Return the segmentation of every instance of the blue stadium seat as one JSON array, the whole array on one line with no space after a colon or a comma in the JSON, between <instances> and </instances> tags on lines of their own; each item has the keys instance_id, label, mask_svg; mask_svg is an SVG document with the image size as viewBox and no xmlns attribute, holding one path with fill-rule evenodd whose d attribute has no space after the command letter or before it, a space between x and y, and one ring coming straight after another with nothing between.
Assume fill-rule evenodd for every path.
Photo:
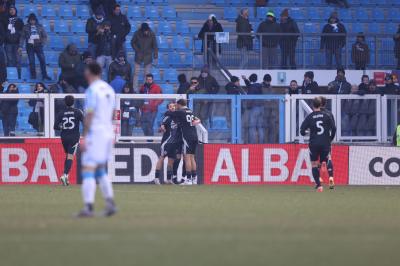
<instances>
[{"instance_id":1,"label":"blue stadium seat","mask_svg":"<svg viewBox=\"0 0 400 266\"><path fill-rule=\"evenodd\" d=\"M16 68L14 67L7 67L7 79L10 80L18 80L18 73Z\"/></svg>"},{"instance_id":2,"label":"blue stadium seat","mask_svg":"<svg viewBox=\"0 0 400 266\"><path fill-rule=\"evenodd\" d=\"M266 17L267 11L268 13L268 8L266 7L257 7L257 18L260 19L265 19Z\"/></svg>"},{"instance_id":3,"label":"blue stadium seat","mask_svg":"<svg viewBox=\"0 0 400 266\"><path fill-rule=\"evenodd\" d=\"M193 54L191 53L186 53L184 57L183 64L185 67L189 67L193 66Z\"/></svg>"},{"instance_id":4,"label":"blue stadium seat","mask_svg":"<svg viewBox=\"0 0 400 266\"><path fill-rule=\"evenodd\" d=\"M90 17L90 13L88 5L79 5L79 8L78 6L76 10L76 14L79 18L83 19L86 19Z\"/></svg>"},{"instance_id":5,"label":"blue stadium seat","mask_svg":"<svg viewBox=\"0 0 400 266\"><path fill-rule=\"evenodd\" d=\"M351 31L349 32L356 33L361 32L365 32L364 25L361 23L354 23L352 24L351 25Z\"/></svg>"},{"instance_id":6,"label":"blue stadium seat","mask_svg":"<svg viewBox=\"0 0 400 266\"><path fill-rule=\"evenodd\" d=\"M388 14L387 18L393 22L397 22L400 21L400 19L399 12L397 8L391 8L388 10Z\"/></svg>"},{"instance_id":7,"label":"blue stadium seat","mask_svg":"<svg viewBox=\"0 0 400 266\"><path fill-rule=\"evenodd\" d=\"M140 18L142 17L142 13L141 12L140 6L129 6L128 9L127 16L131 18Z\"/></svg>"},{"instance_id":8,"label":"blue stadium seat","mask_svg":"<svg viewBox=\"0 0 400 266\"><path fill-rule=\"evenodd\" d=\"M303 29L304 33L318 33L320 32L319 25L320 24L314 23L304 23Z\"/></svg>"},{"instance_id":9,"label":"blue stadium seat","mask_svg":"<svg viewBox=\"0 0 400 266\"><path fill-rule=\"evenodd\" d=\"M171 19L175 19L177 15L176 16L176 11L174 7L168 6L164 6L162 10L162 17L164 18Z\"/></svg>"},{"instance_id":10,"label":"blue stadium seat","mask_svg":"<svg viewBox=\"0 0 400 266\"><path fill-rule=\"evenodd\" d=\"M386 23L383 28L384 29L384 33L391 34L393 34L397 32L398 26L397 24L393 23Z\"/></svg>"},{"instance_id":11,"label":"blue stadium seat","mask_svg":"<svg viewBox=\"0 0 400 266\"><path fill-rule=\"evenodd\" d=\"M176 49L177 50L186 50L185 38L183 38L183 37L179 35L175 35L173 38L172 43L172 48Z\"/></svg>"},{"instance_id":12,"label":"blue stadium seat","mask_svg":"<svg viewBox=\"0 0 400 266\"><path fill-rule=\"evenodd\" d=\"M172 84L165 84L162 86L162 90L163 94L174 94L174 89Z\"/></svg>"},{"instance_id":13,"label":"blue stadium seat","mask_svg":"<svg viewBox=\"0 0 400 266\"><path fill-rule=\"evenodd\" d=\"M190 33L190 29L187 23L177 23L176 26L176 33L184 34L188 34Z\"/></svg>"},{"instance_id":14,"label":"blue stadium seat","mask_svg":"<svg viewBox=\"0 0 400 266\"><path fill-rule=\"evenodd\" d=\"M339 19L343 21L349 21L353 20L351 9L340 9L339 12Z\"/></svg>"},{"instance_id":15,"label":"blue stadium seat","mask_svg":"<svg viewBox=\"0 0 400 266\"><path fill-rule=\"evenodd\" d=\"M153 67L151 70L151 74L152 74L155 81L159 82L161 79L160 70L157 68Z\"/></svg>"},{"instance_id":16,"label":"blue stadium seat","mask_svg":"<svg viewBox=\"0 0 400 266\"><path fill-rule=\"evenodd\" d=\"M55 35L51 35L50 38L49 43L51 48L54 49L61 49L65 48L64 41L62 36Z\"/></svg>"},{"instance_id":17,"label":"blue stadium seat","mask_svg":"<svg viewBox=\"0 0 400 266\"><path fill-rule=\"evenodd\" d=\"M30 84L25 83L23 84L19 84L18 87L20 93L32 93L32 89Z\"/></svg>"},{"instance_id":18,"label":"blue stadium seat","mask_svg":"<svg viewBox=\"0 0 400 266\"><path fill-rule=\"evenodd\" d=\"M164 54L159 52L158 55L158 65L156 66L161 67L166 67L167 65L166 61L165 60L165 56Z\"/></svg>"},{"instance_id":19,"label":"blue stadium seat","mask_svg":"<svg viewBox=\"0 0 400 266\"><path fill-rule=\"evenodd\" d=\"M51 31L51 29L50 22L47 20L42 19L40 22L40 23L44 28L47 33L50 33Z\"/></svg>"},{"instance_id":20,"label":"blue stadium seat","mask_svg":"<svg viewBox=\"0 0 400 266\"><path fill-rule=\"evenodd\" d=\"M163 35L159 35L158 37L157 35L157 40L159 50L160 49L169 49L169 43L167 37Z\"/></svg>"},{"instance_id":21,"label":"blue stadium seat","mask_svg":"<svg viewBox=\"0 0 400 266\"><path fill-rule=\"evenodd\" d=\"M86 48L86 43L83 43L81 39L81 36L76 35L72 35L72 37L71 35L69 39L68 37L68 41L67 44L70 43L74 43L77 47L78 49L82 49Z\"/></svg>"},{"instance_id":22,"label":"blue stadium seat","mask_svg":"<svg viewBox=\"0 0 400 266\"><path fill-rule=\"evenodd\" d=\"M171 33L172 33L172 29L169 22L167 21L160 21L158 25L158 30L156 31L160 34L161 33L165 35L167 35Z\"/></svg>"},{"instance_id":23,"label":"blue stadium seat","mask_svg":"<svg viewBox=\"0 0 400 266\"><path fill-rule=\"evenodd\" d=\"M302 20L306 19L305 11L303 9L297 8L291 8L289 11L290 16L296 20ZM278 13L280 14L276 14L276 16L280 15L281 12Z\"/></svg>"},{"instance_id":24,"label":"blue stadium seat","mask_svg":"<svg viewBox=\"0 0 400 266\"><path fill-rule=\"evenodd\" d=\"M233 20L237 18L238 14L237 8L233 7L224 7L224 18L227 20Z\"/></svg>"},{"instance_id":25,"label":"blue stadium seat","mask_svg":"<svg viewBox=\"0 0 400 266\"><path fill-rule=\"evenodd\" d=\"M164 81L175 82L177 81L177 78L178 74L176 70L177 69L171 68L164 70Z\"/></svg>"},{"instance_id":26,"label":"blue stadium seat","mask_svg":"<svg viewBox=\"0 0 400 266\"><path fill-rule=\"evenodd\" d=\"M26 80L30 80L30 74L28 68L24 67L22 68L21 69L21 79Z\"/></svg>"},{"instance_id":27,"label":"blue stadium seat","mask_svg":"<svg viewBox=\"0 0 400 266\"><path fill-rule=\"evenodd\" d=\"M23 16L28 18L29 14L33 13L37 15L38 15L38 10L37 5L33 4L28 4L30 5L25 5L23 9Z\"/></svg>"},{"instance_id":28,"label":"blue stadium seat","mask_svg":"<svg viewBox=\"0 0 400 266\"><path fill-rule=\"evenodd\" d=\"M168 62L170 66L172 66L176 67L180 66L182 62L181 61L181 55L179 53L175 52L171 52L170 54L169 52L168 58Z\"/></svg>"},{"instance_id":29,"label":"blue stadium seat","mask_svg":"<svg viewBox=\"0 0 400 266\"><path fill-rule=\"evenodd\" d=\"M67 18L72 18L73 16L72 6L70 5L60 5L59 8L59 13L58 13L60 17Z\"/></svg>"},{"instance_id":30,"label":"blue stadium seat","mask_svg":"<svg viewBox=\"0 0 400 266\"><path fill-rule=\"evenodd\" d=\"M74 22L72 24L71 31L74 33L85 33L86 31L86 22L84 21L78 20L74 20Z\"/></svg>"},{"instance_id":31,"label":"blue stadium seat","mask_svg":"<svg viewBox=\"0 0 400 266\"><path fill-rule=\"evenodd\" d=\"M60 53L59 52L49 51L48 51L45 53L46 57L46 63L49 65L58 65L58 58Z\"/></svg>"},{"instance_id":32,"label":"blue stadium seat","mask_svg":"<svg viewBox=\"0 0 400 266\"><path fill-rule=\"evenodd\" d=\"M68 33L69 31L67 22L62 20L55 20L54 25L54 32L59 33Z\"/></svg>"},{"instance_id":33,"label":"blue stadium seat","mask_svg":"<svg viewBox=\"0 0 400 266\"><path fill-rule=\"evenodd\" d=\"M151 18L156 19L154 18L159 18L158 8L154 6L147 6L145 9L145 17L147 18Z\"/></svg>"},{"instance_id":34,"label":"blue stadium seat","mask_svg":"<svg viewBox=\"0 0 400 266\"><path fill-rule=\"evenodd\" d=\"M355 9L355 16L356 20L361 21L365 21L369 20L369 16L367 10L363 8L359 8Z\"/></svg>"},{"instance_id":35,"label":"blue stadium seat","mask_svg":"<svg viewBox=\"0 0 400 266\"><path fill-rule=\"evenodd\" d=\"M373 8L371 12L372 17L370 18L374 21L384 21L385 19L385 17L384 10L380 8Z\"/></svg>"},{"instance_id":36,"label":"blue stadium seat","mask_svg":"<svg viewBox=\"0 0 400 266\"><path fill-rule=\"evenodd\" d=\"M42 5L42 9L41 13L42 17L51 18L57 17L56 16L56 10L54 6L52 5L44 5L43 7Z\"/></svg>"}]
</instances>

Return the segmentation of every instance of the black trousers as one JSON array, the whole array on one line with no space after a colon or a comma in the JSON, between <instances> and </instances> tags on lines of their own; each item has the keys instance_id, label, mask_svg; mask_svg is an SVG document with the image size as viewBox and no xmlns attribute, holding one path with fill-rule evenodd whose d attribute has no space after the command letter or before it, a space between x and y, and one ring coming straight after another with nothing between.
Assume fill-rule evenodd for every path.
<instances>
[{"instance_id":1,"label":"black trousers","mask_svg":"<svg viewBox=\"0 0 400 266\"><path fill-rule=\"evenodd\" d=\"M4 136L15 136L15 132L17 116L19 114L15 113L5 113L4 115L3 113L2 122L3 126Z\"/></svg>"}]
</instances>

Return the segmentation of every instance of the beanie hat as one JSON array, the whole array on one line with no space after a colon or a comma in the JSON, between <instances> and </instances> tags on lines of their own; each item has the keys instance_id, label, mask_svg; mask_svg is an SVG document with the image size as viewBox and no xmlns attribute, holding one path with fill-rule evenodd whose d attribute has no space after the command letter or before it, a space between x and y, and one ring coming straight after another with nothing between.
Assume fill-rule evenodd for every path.
<instances>
[{"instance_id":1,"label":"beanie hat","mask_svg":"<svg viewBox=\"0 0 400 266\"><path fill-rule=\"evenodd\" d=\"M268 16L273 17L275 18L275 15L273 11L271 10L270 9L267 13L267 17L270 17Z\"/></svg>"},{"instance_id":2,"label":"beanie hat","mask_svg":"<svg viewBox=\"0 0 400 266\"><path fill-rule=\"evenodd\" d=\"M104 17L105 15L105 14L104 10L102 6L100 6L95 10L95 14L96 16L100 16L100 15Z\"/></svg>"},{"instance_id":3,"label":"beanie hat","mask_svg":"<svg viewBox=\"0 0 400 266\"><path fill-rule=\"evenodd\" d=\"M283 17L289 17L289 11L286 7L281 13L280 16Z\"/></svg>"},{"instance_id":4,"label":"beanie hat","mask_svg":"<svg viewBox=\"0 0 400 266\"><path fill-rule=\"evenodd\" d=\"M232 76L230 80L231 80L232 83L238 82L239 80L240 79L236 76Z\"/></svg>"},{"instance_id":5,"label":"beanie hat","mask_svg":"<svg viewBox=\"0 0 400 266\"><path fill-rule=\"evenodd\" d=\"M150 29L149 25L147 24L149 23L142 23L141 26L141 30L144 31L149 31Z\"/></svg>"}]
</instances>

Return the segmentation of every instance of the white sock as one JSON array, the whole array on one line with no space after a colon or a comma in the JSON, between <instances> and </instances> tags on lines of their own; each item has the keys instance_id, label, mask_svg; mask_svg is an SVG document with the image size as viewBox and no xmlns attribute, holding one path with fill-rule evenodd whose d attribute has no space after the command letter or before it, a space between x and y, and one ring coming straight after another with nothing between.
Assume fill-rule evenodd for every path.
<instances>
[{"instance_id":1,"label":"white sock","mask_svg":"<svg viewBox=\"0 0 400 266\"><path fill-rule=\"evenodd\" d=\"M103 197L105 200L114 198L114 194L111 179L110 180L109 176L106 175L98 179L99 183L99 185L103 195Z\"/></svg>"},{"instance_id":2,"label":"white sock","mask_svg":"<svg viewBox=\"0 0 400 266\"><path fill-rule=\"evenodd\" d=\"M96 182L94 178L84 178L82 182L82 194L83 200L85 204L94 204L95 200L96 186Z\"/></svg>"}]
</instances>

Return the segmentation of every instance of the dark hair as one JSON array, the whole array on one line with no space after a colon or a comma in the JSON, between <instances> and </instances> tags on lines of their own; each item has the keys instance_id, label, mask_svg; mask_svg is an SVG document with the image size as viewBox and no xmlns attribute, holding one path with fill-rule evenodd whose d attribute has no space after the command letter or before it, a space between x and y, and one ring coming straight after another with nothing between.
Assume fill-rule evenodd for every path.
<instances>
[{"instance_id":1,"label":"dark hair","mask_svg":"<svg viewBox=\"0 0 400 266\"><path fill-rule=\"evenodd\" d=\"M168 102L166 106L167 108L168 110L169 108L170 103L171 104L175 104L173 102L169 102L169 104Z\"/></svg>"},{"instance_id":2,"label":"dark hair","mask_svg":"<svg viewBox=\"0 0 400 266\"><path fill-rule=\"evenodd\" d=\"M42 89L45 90L47 89L44 83L42 82L37 82L34 87L34 92L36 92L37 86L40 85L44 88Z\"/></svg>"},{"instance_id":3,"label":"dark hair","mask_svg":"<svg viewBox=\"0 0 400 266\"><path fill-rule=\"evenodd\" d=\"M180 83L186 83L187 81L186 75L182 73L183 74L179 74L178 77L179 84Z\"/></svg>"},{"instance_id":4,"label":"dark hair","mask_svg":"<svg viewBox=\"0 0 400 266\"><path fill-rule=\"evenodd\" d=\"M66 106L70 107L74 104L74 100L75 100L73 96L71 95L67 95L66 97L65 95L64 101L66 105Z\"/></svg>"},{"instance_id":5,"label":"dark hair","mask_svg":"<svg viewBox=\"0 0 400 266\"><path fill-rule=\"evenodd\" d=\"M102 69L100 65L96 62L92 62L86 65L86 69L92 74L96 76L100 76L102 72Z\"/></svg>"},{"instance_id":6,"label":"dark hair","mask_svg":"<svg viewBox=\"0 0 400 266\"><path fill-rule=\"evenodd\" d=\"M321 104L322 107L325 107L327 103L327 99L323 96L320 96Z\"/></svg>"},{"instance_id":7,"label":"dark hair","mask_svg":"<svg viewBox=\"0 0 400 266\"><path fill-rule=\"evenodd\" d=\"M183 99L179 99L177 102L177 104L181 105L182 106L187 106L187 100Z\"/></svg>"},{"instance_id":8,"label":"dark hair","mask_svg":"<svg viewBox=\"0 0 400 266\"><path fill-rule=\"evenodd\" d=\"M198 77L193 77L189 80L191 81L196 80L198 81L199 80Z\"/></svg>"},{"instance_id":9,"label":"dark hair","mask_svg":"<svg viewBox=\"0 0 400 266\"><path fill-rule=\"evenodd\" d=\"M290 83L295 82L297 85L297 81L295 80L291 80Z\"/></svg>"},{"instance_id":10,"label":"dark hair","mask_svg":"<svg viewBox=\"0 0 400 266\"><path fill-rule=\"evenodd\" d=\"M130 93L128 94L134 93L134 91L132 87L132 83L130 82L126 82L123 87L122 92L123 94L127 94ZM129 91L127 92L125 92L125 88L129 88Z\"/></svg>"},{"instance_id":11,"label":"dark hair","mask_svg":"<svg viewBox=\"0 0 400 266\"><path fill-rule=\"evenodd\" d=\"M343 67L341 67L337 69L337 73L338 75L341 71L345 76L345 71Z\"/></svg>"},{"instance_id":12,"label":"dark hair","mask_svg":"<svg viewBox=\"0 0 400 266\"><path fill-rule=\"evenodd\" d=\"M316 97L314 98L312 104L313 102L313 107L316 108L320 108L322 104L321 97Z\"/></svg>"},{"instance_id":13,"label":"dark hair","mask_svg":"<svg viewBox=\"0 0 400 266\"><path fill-rule=\"evenodd\" d=\"M393 80L394 78L395 77L391 74L387 74L385 77L385 80Z\"/></svg>"},{"instance_id":14,"label":"dark hair","mask_svg":"<svg viewBox=\"0 0 400 266\"><path fill-rule=\"evenodd\" d=\"M146 78L151 77L153 80L154 78L153 74L149 73L147 75L146 73Z\"/></svg>"},{"instance_id":15,"label":"dark hair","mask_svg":"<svg viewBox=\"0 0 400 266\"><path fill-rule=\"evenodd\" d=\"M257 74L254 73L249 76L249 81L252 82L257 82L258 77ZM271 77L269 75L269 81L271 81Z\"/></svg>"},{"instance_id":16,"label":"dark hair","mask_svg":"<svg viewBox=\"0 0 400 266\"><path fill-rule=\"evenodd\" d=\"M368 78L369 80L369 76L367 75L362 75L361 80L361 82L364 78Z\"/></svg>"},{"instance_id":17,"label":"dark hair","mask_svg":"<svg viewBox=\"0 0 400 266\"><path fill-rule=\"evenodd\" d=\"M232 76L230 79L231 82L234 83L238 82L239 80L240 79L236 76Z\"/></svg>"},{"instance_id":18,"label":"dark hair","mask_svg":"<svg viewBox=\"0 0 400 266\"><path fill-rule=\"evenodd\" d=\"M311 79L312 81L314 79L314 75L313 71L307 71L306 73L305 71L304 77L307 77Z\"/></svg>"},{"instance_id":19,"label":"dark hair","mask_svg":"<svg viewBox=\"0 0 400 266\"><path fill-rule=\"evenodd\" d=\"M114 11L117 7L121 7L120 4L119 5L118 3L114 5L113 9Z\"/></svg>"},{"instance_id":20,"label":"dark hair","mask_svg":"<svg viewBox=\"0 0 400 266\"><path fill-rule=\"evenodd\" d=\"M265 74L263 78L263 81L271 82L272 80L271 75L269 74Z\"/></svg>"}]
</instances>

